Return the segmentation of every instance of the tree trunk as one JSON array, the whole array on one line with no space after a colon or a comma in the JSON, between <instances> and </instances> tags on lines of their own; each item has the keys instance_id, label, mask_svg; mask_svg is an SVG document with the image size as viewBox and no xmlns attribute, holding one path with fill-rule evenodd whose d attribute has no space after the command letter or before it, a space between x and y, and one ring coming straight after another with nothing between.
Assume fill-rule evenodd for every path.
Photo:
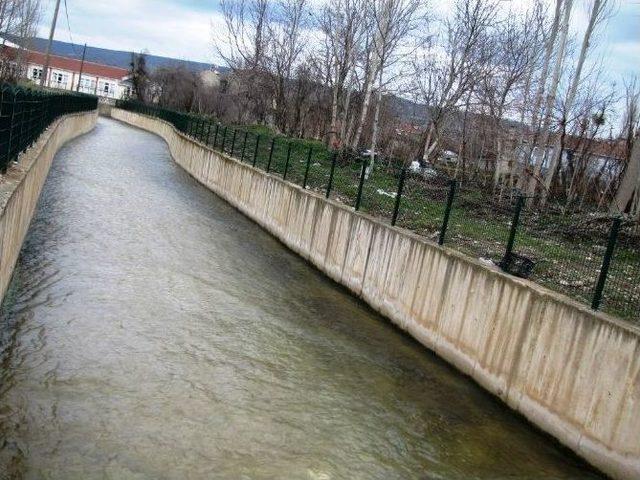
<instances>
[{"instance_id":1,"label":"tree trunk","mask_svg":"<svg viewBox=\"0 0 640 480\"><path fill-rule=\"evenodd\" d=\"M544 59L535 96L534 106L532 112L531 128L536 129L540 128L538 124L540 120L542 101L547 81L551 59L555 45L560 23L561 11L563 0L556 0L556 3L554 17L550 34L546 44Z\"/></svg>"},{"instance_id":2,"label":"tree trunk","mask_svg":"<svg viewBox=\"0 0 640 480\"><path fill-rule=\"evenodd\" d=\"M434 121L430 121L426 139L424 145L424 149L422 157L425 162L428 162L431 155L435 149L438 143L438 141L436 129L436 125Z\"/></svg>"},{"instance_id":3,"label":"tree trunk","mask_svg":"<svg viewBox=\"0 0 640 480\"><path fill-rule=\"evenodd\" d=\"M351 145L352 149L358 149L364 126L368 113L373 86L375 79L377 68L374 68L373 65L369 65L369 70L367 73L365 80L365 86L363 102L356 132Z\"/></svg>"},{"instance_id":4,"label":"tree trunk","mask_svg":"<svg viewBox=\"0 0 640 480\"><path fill-rule=\"evenodd\" d=\"M352 90L352 88L348 88L347 93L345 97L342 109L341 121L340 126L340 133L339 138L341 148L346 140L347 126Z\"/></svg>"},{"instance_id":5,"label":"tree trunk","mask_svg":"<svg viewBox=\"0 0 640 480\"><path fill-rule=\"evenodd\" d=\"M523 97L523 103L521 109L519 134L518 139L514 144L511 153L511 158L509 172L509 186L512 193L516 185L516 180L517 180L519 188L522 188L521 181L522 174L525 170L528 163L528 155L525 155L523 159L524 165L520 169L520 161L519 157L524 149L523 149L526 126L525 123L525 118L529 101L530 90L533 73L533 69L531 69L526 78Z\"/></svg>"},{"instance_id":6,"label":"tree trunk","mask_svg":"<svg viewBox=\"0 0 640 480\"><path fill-rule=\"evenodd\" d=\"M610 211L612 214L621 213L626 213L629 209L631 203L635 196L635 204L638 204L640 197L640 139L638 136L634 143L631 155L627 167L620 185L610 206ZM632 213L637 216L640 212L632 208Z\"/></svg>"},{"instance_id":7,"label":"tree trunk","mask_svg":"<svg viewBox=\"0 0 640 480\"><path fill-rule=\"evenodd\" d=\"M326 139L326 143L329 148L333 148L336 140L337 130L338 104L338 86L336 81L332 90L332 96L331 113L329 131Z\"/></svg>"},{"instance_id":8,"label":"tree trunk","mask_svg":"<svg viewBox=\"0 0 640 480\"><path fill-rule=\"evenodd\" d=\"M502 161L502 140L500 137L500 133L497 133L496 155L495 159L494 172L493 185L494 191L499 186L502 175L502 169L501 165Z\"/></svg>"},{"instance_id":9,"label":"tree trunk","mask_svg":"<svg viewBox=\"0 0 640 480\"><path fill-rule=\"evenodd\" d=\"M538 142L539 152L536 156L534 166L533 174L529 181L527 189L527 196L531 197L535 194L536 188L540 179L542 167L547 151L547 145L549 141L549 130L557 91L562 71L562 67L567 41L569 27L569 23L573 0L566 0L560 36L560 41L556 57L556 61L552 78L546 98L544 110L544 119L540 137Z\"/></svg>"},{"instance_id":10,"label":"tree trunk","mask_svg":"<svg viewBox=\"0 0 640 480\"><path fill-rule=\"evenodd\" d=\"M577 91L580 81L581 74L588 51L592 34L604 4L605 0L594 0L592 9L588 25L584 35L579 58L576 69L565 105L565 114L562 122L566 122L566 118L571 110L576 97ZM562 156L562 146L561 139L557 138L555 144L550 161L550 165L546 175L541 200L543 206L546 202L550 188Z\"/></svg>"},{"instance_id":11,"label":"tree trunk","mask_svg":"<svg viewBox=\"0 0 640 480\"><path fill-rule=\"evenodd\" d=\"M383 98L382 95L382 84L383 86L382 77L383 73L380 69L379 76L377 98L373 124L371 144L370 155L370 159L366 174L367 178L373 169L374 165L376 152L377 148L377 143L379 128L379 122L381 106Z\"/></svg>"}]
</instances>

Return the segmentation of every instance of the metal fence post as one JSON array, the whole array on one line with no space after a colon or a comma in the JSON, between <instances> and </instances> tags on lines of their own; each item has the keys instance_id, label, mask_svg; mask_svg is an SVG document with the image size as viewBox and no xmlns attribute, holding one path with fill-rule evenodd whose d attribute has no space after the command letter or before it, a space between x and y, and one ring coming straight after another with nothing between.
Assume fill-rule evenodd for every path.
<instances>
[{"instance_id":1,"label":"metal fence post","mask_svg":"<svg viewBox=\"0 0 640 480\"><path fill-rule=\"evenodd\" d=\"M506 247L505 253L499 265L503 269L507 269L509 264L512 253L516 235L519 223L520 217L521 212L524 205L524 196L520 193L516 199L516 203L508 240Z\"/></svg>"},{"instance_id":2,"label":"metal fence post","mask_svg":"<svg viewBox=\"0 0 640 480\"><path fill-rule=\"evenodd\" d=\"M398 216L401 203L401 199L403 191L406 174L406 169L404 166L401 171L395 202L391 225L395 227Z\"/></svg>"},{"instance_id":3,"label":"metal fence post","mask_svg":"<svg viewBox=\"0 0 640 480\"><path fill-rule=\"evenodd\" d=\"M286 180L287 175L290 161L290 157L292 148L292 144L290 141L288 144L286 159L283 175L283 180Z\"/></svg>"},{"instance_id":4,"label":"metal fence post","mask_svg":"<svg viewBox=\"0 0 640 480\"><path fill-rule=\"evenodd\" d=\"M303 189L306 189L307 185L308 177L310 166L313 148L314 147L310 146L308 152L306 165L304 177L303 182Z\"/></svg>"},{"instance_id":5,"label":"metal fence post","mask_svg":"<svg viewBox=\"0 0 640 480\"><path fill-rule=\"evenodd\" d=\"M209 145L210 136L211 130L211 121L208 122L207 134L205 144L208 145Z\"/></svg>"},{"instance_id":6,"label":"metal fence post","mask_svg":"<svg viewBox=\"0 0 640 480\"><path fill-rule=\"evenodd\" d=\"M222 136L221 152L224 153L225 153L225 149L226 139L228 127L226 126L225 125L224 130Z\"/></svg>"},{"instance_id":7,"label":"metal fence post","mask_svg":"<svg viewBox=\"0 0 640 480\"><path fill-rule=\"evenodd\" d=\"M327 188L326 193L326 198L329 198L332 186L334 174L337 158L337 152L334 152L332 156L332 161L330 170L330 174Z\"/></svg>"},{"instance_id":8,"label":"metal fence post","mask_svg":"<svg viewBox=\"0 0 640 480\"><path fill-rule=\"evenodd\" d=\"M187 115L185 114L181 114L181 130L184 134L188 134L189 119Z\"/></svg>"},{"instance_id":9,"label":"metal fence post","mask_svg":"<svg viewBox=\"0 0 640 480\"><path fill-rule=\"evenodd\" d=\"M217 146L217 142L219 130L219 123L216 123L216 127L215 130L213 148L215 149Z\"/></svg>"},{"instance_id":10,"label":"metal fence post","mask_svg":"<svg viewBox=\"0 0 640 480\"><path fill-rule=\"evenodd\" d=\"M255 167L257 162L258 151L259 147L260 139L261 138L259 134L258 134L256 139L256 143L253 160L253 167Z\"/></svg>"},{"instance_id":11,"label":"metal fence post","mask_svg":"<svg viewBox=\"0 0 640 480\"><path fill-rule=\"evenodd\" d=\"M267 166L266 171L268 173L270 171L272 159L276 137L272 138L270 149Z\"/></svg>"},{"instance_id":12,"label":"metal fence post","mask_svg":"<svg viewBox=\"0 0 640 480\"><path fill-rule=\"evenodd\" d=\"M233 135L232 138L232 143L231 148L230 155L233 156L235 146L237 130L234 129Z\"/></svg>"},{"instance_id":13,"label":"metal fence post","mask_svg":"<svg viewBox=\"0 0 640 480\"><path fill-rule=\"evenodd\" d=\"M204 133L204 129L205 123L204 119L202 119L198 121L198 125L196 133L196 137L200 139L201 142L203 139Z\"/></svg>"},{"instance_id":14,"label":"metal fence post","mask_svg":"<svg viewBox=\"0 0 640 480\"><path fill-rule=\"evenodd\" d=\"M16 96L15 92L11 91L11 111L9 127L8 126L9 134L7 152L7 157L5 165L3 167L5 172L12 155L12 151L14 138L15 112Z\"/></svg>"},{"instance_id":15,"label":"metal fence post","mask_svg":"<svg viewBox=\"0 0 640 480\"><path fill-rule=\"evenodd\" d=\"M21 152L24 139L23 135L24 119L24 100L20 101L19 102L19 98L24 96L21 89L18 88L15 99L16 104L20 107L18 111L19 115L17 122L18 129L17 136L17 142L18 148L15 149L16 153ZM58 96L58 108L55 115L54 119L57 118L62 110L60 106L61 100Z\"/></svg>"},{"instance_id":16,"label":"metal fence post","mask_svg":"<svg viewBox=\"0 0 640 480\"><path fill-rule=\"evenodd\" d=\"M242 149L241 154L241 162L244 161L245 151L247 139L248 133L246 130L244 133L244 137Z\"/></svg>"},{"instance_id":17,"label":"metal fence post","mask_svg":"<svg viewBox=\"0 0 640 480\"><path fill-rule=\"evenodd\" d=\"M603 293L611 262L615 248L621 224L621 218L618 217L613 219L612 225L609 234L606 251L605 252L598 280L595 288L591 306L593 310L598 310L601 304Z\"/></svg>"},{"instance_id":18,"label":"metal fence post","mask_svg":"<svg viewBox=\"0 0 640 480\"><path fill-rule=\"evenodd\" d=\"M356 202L354 207L357 212L361 206L361 202L363 189L365 179L367 164L368 163L363 160L362 162L362 166L357 195Z\"/></svg>"},{"instance_id":19,"label":"metal fence post","mask_svg":"<svg viewBox=\"0 0 640 480\"><path fill-rule=\"evenodd\" d=\"M438 245L444 245L445 237L450 217L450 213L452 208L453 202L455 196L455 192L457 184L456 180L450 180L449 187L443 220L439 236Z\"/></svg>"}]
</instances>

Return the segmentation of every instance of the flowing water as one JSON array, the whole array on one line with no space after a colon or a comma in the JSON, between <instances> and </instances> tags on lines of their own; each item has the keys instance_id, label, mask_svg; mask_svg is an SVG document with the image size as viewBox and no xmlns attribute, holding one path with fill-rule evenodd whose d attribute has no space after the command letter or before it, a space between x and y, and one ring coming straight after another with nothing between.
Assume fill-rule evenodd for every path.
<instances>
[{"instance_id":1,"label":"flowing water","mask_svg":"<svg viewBox=\"0 0 640 480\"><path fill-rule=\"evenodd\" d=\"M25 244L0 319L0 478L53 479L471 479L599 479L586 465L474 384L305 263L258 227L201 186L173 163L164 142L156 136L101 118L95 131L67 145L56 157Z\"/></svg>"}]
</instances>

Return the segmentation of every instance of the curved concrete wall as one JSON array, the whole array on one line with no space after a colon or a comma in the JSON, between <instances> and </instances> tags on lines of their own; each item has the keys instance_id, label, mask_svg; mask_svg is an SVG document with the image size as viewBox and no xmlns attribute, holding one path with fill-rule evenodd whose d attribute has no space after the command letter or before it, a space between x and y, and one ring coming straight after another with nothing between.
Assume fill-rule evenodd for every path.
<instances>
[{"instance_id":1,"label":"curved concrete wall","mask_svg":"<svg viewBox=\"0 0 640 480\"><path fill-rule=\"evenodd\" d=\"M71 114L59 118L42 134L34 145L20 156L18 164L11 167L0 180L0 302L4 296L19 254L53 158L60 147L70 140L91 130L95 125L97 118L97 111L84 113Z\"/></svg>"},{"instance_id":2,"label":"curved concrete wall","mask_svg":"<svg viewBox=\"0 0 640 480\"><path fill-rule=\"evenodd\" d=\"M262 226L333 279L343 284L375 308L523 415L609 475L621 479L640 479L640 328L595 312L569 299L527 281L517 279L446 248L440 247L407 231L390 226L215 152L179 133L169 123L114 108L112 117L153 132L165 139L176 162L202 183Z\"/></svg>"}]
</instances>

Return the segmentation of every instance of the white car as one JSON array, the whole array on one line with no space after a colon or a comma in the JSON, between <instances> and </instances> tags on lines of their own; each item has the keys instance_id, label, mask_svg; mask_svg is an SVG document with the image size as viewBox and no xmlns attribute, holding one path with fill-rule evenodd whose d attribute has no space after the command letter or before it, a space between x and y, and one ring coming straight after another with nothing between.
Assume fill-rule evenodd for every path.
<instances>
[{"instance_id":1,"label":"white car","mask_svg":"<svg viewBox=\"0 0 640 480\"><path fill-rule=\"evenodd\" d=\"M434 178L438 176L438 172L434 168L429 165L425 166L421 166L420 162L416 160L411 162L409 168L409 172L413 174L420 175L426 178Z\"/></svg>"}]
</instances>

